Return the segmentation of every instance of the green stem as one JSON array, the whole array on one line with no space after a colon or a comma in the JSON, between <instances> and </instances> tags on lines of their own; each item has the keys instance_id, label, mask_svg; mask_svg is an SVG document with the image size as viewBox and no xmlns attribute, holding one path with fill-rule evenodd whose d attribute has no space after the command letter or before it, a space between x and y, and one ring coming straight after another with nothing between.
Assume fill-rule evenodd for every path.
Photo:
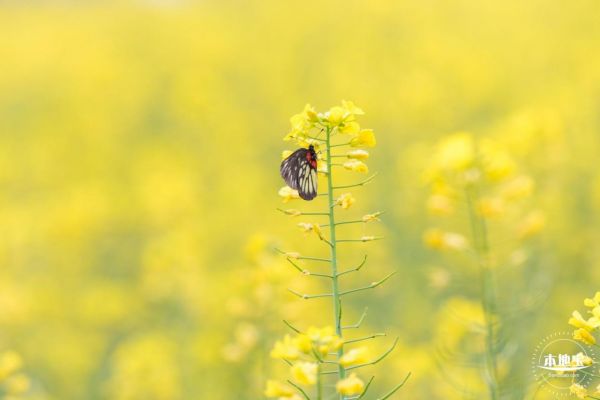
<instances>
[{"instance_id":1,"label":"green stem","mask_svg":"<svg viewBox=\"0 0 600 400\"><path fill-rule=\"evenodd\" d=\"M475 186L471 186L466 189L466 195L474 247L480 271L480 280L482 294L481 298L486 328L486 352L485 356L486 362L487 383L491 400L497 400L499 397L499 386L497 370L497 364L495 348L495 329L494 324L495 304L496 294L495 296L494 277L492 267L490 261L487 227L485 219L479 216L475 208L475 203L479 197Z\"/></svg>"},{"instance_id":2,"label":"green stem","mask_svg":"<svg viewBox=\"0 0 600 400\"><path fill-rule=\"evenodd\" d=\"M321 365L319 362L317 372L317 400L322 400L323 394L323 389L321 371Z\"/></svg>"},{"instance_id":3,"label":"green stem","mask_svg":"<svg viewBox=\"0 0 600 400\"><path fill-rule=\"evenodd\" d=\"M335 211L335 206L333 194L333 184L331 156L331 137L332 129L327 127L326 135L327 175L329 214L330 237L331 265L332 285L332 291L334 318L336 333L342 339L341 308L341 300L338 281L337 262L337 247L336 234ZM345 370L342 365L338 365L338 378L342 380L345 376ZM343 353L343 345L338 351L338 359L342 357ZM340 394L340 399L343 400L344 396Z\"/></svg>"}]
</instances>

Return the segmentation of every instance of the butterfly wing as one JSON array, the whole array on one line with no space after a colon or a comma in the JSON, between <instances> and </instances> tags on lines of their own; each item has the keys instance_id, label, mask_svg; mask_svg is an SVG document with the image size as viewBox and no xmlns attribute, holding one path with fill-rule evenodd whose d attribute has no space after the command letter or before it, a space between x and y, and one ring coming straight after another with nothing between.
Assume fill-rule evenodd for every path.
<instances>
[{"instance_id":1,"label":"butterfly wing","mask_svg":"<svg viewBox=\"0 0 600 400\"><path fill-rule=\"evenodd\" d=\"M317 196L317 170L313 166L307 157L308 149L301 148L297 150L289 156L281 163L280 170L281 175L289 187L298 191L300 197L305 200L311 200Z\"/></svg>"},{"instance_id":2,"label":"butterfly wing","mask_svg":"<svg viewBox=\"0 0 600 400\"><path fill-rule=\"evenodd\" d=\"M298 190L298 179L299 173L301 166L301 161L306 159L307 149L302 148L295 151L282 162L280 168L280 172L282 177L288 186L293 189Z\"/></svg>"},{"instance_id":3,"label":"butterfly wing","mask_svg":"<svg viewBox=\"0 0 600 400\"><path fill-rule=\"evenodd\" d=\"M305 200L311 200L315 198L317 194L317 172L316 168L313 168L308 160L304 159L301 163L300 170L298 177L298 191L301 198Z\"/></svg>"}]
</instances>

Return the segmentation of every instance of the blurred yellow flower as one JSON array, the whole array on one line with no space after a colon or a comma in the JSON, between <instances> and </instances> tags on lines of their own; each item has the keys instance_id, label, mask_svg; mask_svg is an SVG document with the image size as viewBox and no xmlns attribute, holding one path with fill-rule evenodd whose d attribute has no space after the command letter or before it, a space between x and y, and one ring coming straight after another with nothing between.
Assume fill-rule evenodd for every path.
<instances>
[{"instance_id":1,"label":"blurred yellow flower","mask_svg":"<svg viewBox=\"0 0 600 400\"><path fill-rule=\"evenodd\" d=\"M481 198L477 203L477 211L479 215L485 218L491 218L496 217L502 214L504 210L504 203L501 198L493 197L489 197L487 198Z\"/></svg>"},{"instance_id":2,"label":"blurred yellow flower","mask_svg":"<svg viewBox=\"0 0 600 400\"><path fill-rule=\"evenodd\" d=\"M491 181L500 181L513 174L516 168L516 164L509 154L504 151L497 143L490 140L483 139L480 143L480 149L483 168L487 177Z\"/></svg>"},{"instance_id":3,"label":"blurred yellow flower","mask_svg":"<svg viewBox=\"0 0 600 400\"><path fill-rule=\"evenodd\" d=\"M528 176L523 175L515 178L506 183L501 189L501 195L504 199L513 201L522 199L527 197L531 195L533 191L534 187L534 181Z\"/></svg>"},{"instance_id":4,"label":"blurred yellow flower","mask_svg":"<svg viewBox=\"0 0 600 400\"><path fill-rule=\"evenodd\" d=\"M283 202L286 203L291 200L300 198L298 192L298 191L293 189L288 186L284 186L279 190L278 195L282 197L283 198Z\"/></svg>"},{"instance_id":5,"label":"blurred yellow flower","mask_svg":"<svg viewBox=\"0 0 600 400\"><path fill-rule=\"evenodd\" d=\"M29 390L30 384L30 380L26 375L22 374L18 374L12 376L8 378L4 384L5 386L6 393L12 395L21 395Z\"/></svg>"},{"instance_id":6,"label":"blurred yellow flower","mask_svg":"<svg viewBox=\"0 0 600 400\"><path fill-rule=\"evenodd\" d=\"M322 328L311 327L307 330L306 334L310 339L316 351L318 351L322 356L327 355L331 351L339 349L343 345L343 340L339 336L338 337L330 326Z\"/></svg>"},{"instance_id":7,"label":"blurred yellow flower","mask_svg":"<svg viewBox=\"0 0 600 400\"><path fill-rule=\"evenodd\" d=\"M519 225L517 229L517 233L518 237L522 239L530 237L535 235L542 231L545 225L545 221L546 221L544 213L538 210L534 210L529 213L523 220Z\"/></svg>"},{"instance_id":8,"label":"blurred yellow flower","mask_svg":"<svg viewBox=\"0 0 600 400\"><path fill-rule=\"evenodd\" d=\"M271 398L276 397L282 397L286 398L290 397L294 395L294 391L292 387L275 380L268 380L266 384L266 388L264 392L264 395Z\"/></svg>"},{"instance_id":9,"label":"blurred yellow flower","mask_svg":"<svg viewBox=\"0 0 600 400\"><path fill-rule=\"evenodd\" d=\"M588 394L587 389L582 386L582 385L575 383L573 383L569 388L571 394L573 394L578 398L582 399L586 398Z\"/></svg>"},{"instance_id":10,"label":"blurred yellow flower","mask_svg":"<svg viewBox=\"0 0 600 400\"><path fill-rule=\"evenodd\" d=\"M344 355L340 358L339 362L342 366L347 367L352 365L363 364L368 362L368 358L369 354L367 346L362 346L357 348L352 349L344 353Z\"/></svg>"},{"instance_id":11,"label":"blurred yellow flower","mask_svg":"<svg viewBox=\"0 0 600 400\"><path fill-rule=\"evenodd\" d=\"M352 101L342 100L342 106L349 114L354 115L364 115L364 111L360 108L355 105Z\"/></svg>"},{"instance_id":12,"label":"blurred yellow flower","mask_svg":"<svg viewBox=\"0 0 600 400\"><path fill-rule=\"evenodd\" d=\"M352 150L347 152L346 154L347 158L353 159L364 160L368 159L369 155L369 153L365 150L359 149L355 149L357 150Z\"/></svg>"},{"instance_id":13,"label":"blurred yellow flower","mask_svg":"<svg viewBox=\"0 0 600 400\"><path fill-rule=\"evenodd\" d=\"M376 141L374 133L372 129L364 129L359 132L357 136L351 139L350 146L355 147L375 147Z\"/></svg>"},{"instance_id":14,"label":"blurred yellow flower","mask_svg":"<svg viewBox=\"0 0 600 400\"><path fill-rule=\"evenodd\" d=\"M21 356L17 353L13 351L9 350L4 352L0 355L0 380L4 379L15 372L21 368L23 364Z\"/></svg>"},{"instance_id":15,"label":"blurred yellow flower","mask_svg":"<svg viewBox=\"0 0 600 400\"><path fill-rule=\"evenodd\" d=\"M338 393L349 396L354 395L358 395L362 393L364 389L364 382L353 373L350 376L337 382L336 387Z\"/></svg>"},{"instance_id":16,"label":"blurred yellow flower","mask_svg":"<svg viewBox=\"0 0 600 400\"><path fill-rule=\"evenodd\" d=\"M589 345L592 345L596 343L596 339L590 334L588 330L582 328L575 330L573 333L573 339L577 340Z\"/></svg>"},{"instance_id":17,"label":"blurred yellow flower","mask_svg":"<svg viewBox=\"0 0 600 400\"><path fill-rule=\"evenodd\" d=\"M350 170L356 172L364 173L368 173L368 166L364 163L362 161L353 159L353 160L346 161L343 165L345 169Z\"/></svg>"},{"instance_id":18,"label":"blurred yellow flower","mask_svg":"<svg viewBox=\"0 0 600 400\"><path fill-rule=\"evenodd\" d=\"M281 158L284 159L288 158L293 152L294 151L288 150L284 150L283 152L282 150Z\"/></svg>"},{"instance_id":19,"label":"blurred yellow flower","mask_svg":"<svg viewBox=\"0 0 600 400\"><path fill-rule=\"evenodd\" d=\"M438 147L434 157L437 164L444 170L462 170L472 165L475 158L475 147L473 138L469 133L461 132L452 135L443 140Z\"/></svg>"},{"instance_id":20,"label":"blurred yellow flower","mask_svg":"<svg viewBox=\"0 0 600 400\"><path fill-rule=\"evenodd\" d=\"M293 364L291 368L291 374L295 380L304 385L313 385L316 383L317 379L318 366L317 363L311 362L298 362Z\"/></svg>"},{"instance_id":21,"label":"blurred yellow flower","mask_svg":"<svg viewBox=\"0 0 600 400\"><path fill-rule=\"evenodd\" d=\"M433 228L427 230L424 234L423 239L425 244L432 249L441 250L465 250L468 246L468 241L464 236L457 233L443 231L437 228Z\"/></svg>"},{"instance_id":22,"label":"blurred yellow flower","mask_svg":"<svg viewBox=\"0 0 600 400\"><path fill-rule=\"evenodd\" d=\"M452 214L454 210L454 202L447 196L439 194L433 194L428 198L427 203L427 208L429 212L433 215L440 216L446 216Z\"/></svg>"},{"instance_id":23,"label":"blurred yellow flower","mask_svg":"<svg viewBox=\"0 0 600 400\"><path fill-rule=\"evenodd\" d=\"M277 341L269 355L273 358L288 360L295 360L299 358L301 354L301 349L297 340L292 338L290 335L285 335L282 341Z\"/></svg>"}]
</instances>

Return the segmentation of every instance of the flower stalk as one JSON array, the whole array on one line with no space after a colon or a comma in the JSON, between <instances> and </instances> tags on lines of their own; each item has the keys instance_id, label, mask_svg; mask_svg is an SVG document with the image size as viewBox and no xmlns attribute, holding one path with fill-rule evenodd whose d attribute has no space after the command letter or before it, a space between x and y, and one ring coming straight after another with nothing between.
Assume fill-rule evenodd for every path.
<instances>
[{"instance_id":1,"label":"flower stalk","mask_svg":"<svg viewBox=\"0 0 600 400\"><path fill-rule=\"evenodd\" d=\"M479 269L480 277L481 302L483 311L486 335L485 336L485 349L486 381L491 400L497 400L499 397L499 386L497 370L497 363L495 347L495 323L494 319L495 311L495 288L493 271L490 260L487 226L485 219L480 216L475 209L475 205L478 201L478 192L475 186L471 185L466 187L465 191L473 241L474 251Z\"/></svg>"},{"instance_id":2,"label":"flower stalk","mask_svg":"<svg viewBox=\"0 0 600 400\"><path fill-rule=\"evenodd\" d=\"M307 186L305 176L298 176L296 181L293 174L314 173L315 165L308 169L303 158L291 159L292 155L307 154L302 152L283 151L284 178L292 187L300 186L297 182L303 182L303 186L297 189L287 186L280 189L279 194L285 202L300 199L326 198L323 212L305 212L296 209L278 210L292 217L304 216L326 217L327 221L312 222L304 221L297 224L307 237L311 233L328 247L329 257L304 256L298 253L278 250L296 270L306 276L314 276L330 280L330 291L316 294L305 294L288 288L293 295L305 300L330 298L333 317L332 326L320 328L299 329L287 321L283 322L295 333L294 337L287 335L276 344L270 356L283 360L290 367L294 380L287 380L292 387L281 386L277 381L269 381L265 393L268 397L293 400L301 398L312 400L336 399L343 400L356 400L364 397L373 380L373 377L365 383L356 373L359 369L377 364L388 356L397 347L398 339L382 354L376 357L371 357L364 343L386 335L379 332L345 339L344 330L360 328L366 314L366 310L355 324L344 326L342 319L342 297L378 287L392 276L393 272L378 281L351 289L342 289L340 278L350 273L359 271L366 264L366 256L352 267L339 272L339 243L362 243L383 239L378 236L363 235L359 238L348 237L341 239L337 237L337 230L356 224L365 224L379 220L380 211L365 215L361 218L345 218L336 222L336 210L348 210L356 201L351 192L343 192L337 195L336 190L365 186L374 178L375 174L354 184L334 186L334 170L339 168L358 173L368 173L368 167L364 162L370 155L363 147L374 147L376 142L373 130L361 129L355 117L364 113L351 102L344 101L341 106L332 107L328 112L318 114L308 105L302 113L291 117L292 132L287 135L285 140L292 140L310 151L319 150L316 170L326 178L326 190L315 195L315 187ZM314 273L302 266L301 262L316 262L329 264L329 270L325 273ZM403 386L410 374L401 382L378 400L387 399ZM342 146L356 148L341 154L333 154ZM341 163L331 161L346 157L347 161ZM322 228L329 228L329 235L324 234ZM336 379L335 386L329 383L329 379ZM328 393L333 386L337 393ZM310 155L308 161L315 160ZM310 133L318 130L316 135Z\"/></svg>"},{"instance_id":3,"label":"flower stalk","mask_svg":"<svg viewBox=\"0 0 600 400\"><path fill-rule=\"evenodd\" d=\"M341 306L341 299L339 287L339 278L337 270L337 245L336 234L335 211L335 202L333 192L333 179L331 158L331 133L332 129L328 127L326 133L326 160L328 173L327 175L329 215L328 215L330 231L330 237L329 239L331 250L330 250L331 264L333 308L335 331L338 336L343 339L343 332L341 320L342 316ZM345 369L342 365L338 365L338 375L341 380L345 377ZM338 358L342 357L344 352L343 345L338 350ZM343 395L340 395L340 399L343 399Z\"/></svg>"}]
</instances>

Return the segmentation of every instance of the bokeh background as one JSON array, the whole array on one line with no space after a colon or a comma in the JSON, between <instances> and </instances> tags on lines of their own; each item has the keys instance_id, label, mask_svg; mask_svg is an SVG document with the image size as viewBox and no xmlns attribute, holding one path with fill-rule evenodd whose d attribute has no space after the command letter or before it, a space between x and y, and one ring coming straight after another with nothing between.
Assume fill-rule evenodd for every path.
<instances>
[{"instance_id":1,"label":"bokeh background","mask_svg":"<svg viewBox=\"0 0 600 400\"><path fill-rule=\"evenodd\" d=\"M526 299L513 310L512 354L510 398L522 398L535 386L528 367L532 349L546 334L567 329L567 316L598 288L600 277L600 168L600 4L596 1L301 1L0 1L0 365L20 380L2 383L14 397L48 399L260 399L266 378L281 375L282 365L267 356L274 340L286 333L283 317L300 326L331 324L330 302L299 300L286 291L287 287L315 292L320 284L298 274L273 249L309 251L319 244L298 231L295 220L278 213L279 165L290 118L309 102L322 111L346 98L367 111L361 123L375 130L379 145L371 151L370 169L380 173L374 183L354 192L357 202L348 213L387 211L381 224L369 229L387 239L348 250L348 263L369 252L369 265L347 285L378 279L393 269L400 272L380 289L352 297L345 310L349 322L369 306L363 333L385 330L389 336L377 341L384 349L395 335L401 343L385 364L373 368L380 393L410 371L414 374L397 397L411 399L466 398L482 384L478 372L454 372L462 364L439 349L439 340L461 323L451 315L473 312L473 281L461 275L463 259L440 255L423 244L423 232L435 223L426 208L429 191L422 178L436 143L455 131L467 131L502 143L523 171L536 181L529 205L546 213L544 231L525 245L529 255L522 272L537 283L533 295L518 275L507 281L500 295ZM507 240L497 246L519 249L524 245ZM469 231L459 220L453 229Z\"/></svg>"}]
</instances>

